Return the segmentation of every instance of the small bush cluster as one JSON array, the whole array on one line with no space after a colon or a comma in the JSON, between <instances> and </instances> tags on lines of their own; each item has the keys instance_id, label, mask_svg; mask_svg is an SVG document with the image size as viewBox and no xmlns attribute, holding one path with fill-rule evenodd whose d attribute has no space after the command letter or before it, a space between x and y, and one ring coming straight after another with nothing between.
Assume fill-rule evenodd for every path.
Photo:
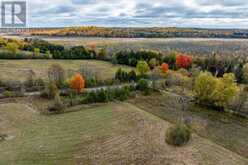
<instances>
[{"instance_id":1,"label":"small bush cluster","mask_svg":"<svg viewBox=\"0 0 248 165\"><path fill-rule=\"evenodd\" d=\"M157 61L161 61L162 53L158 52L159 51L145 50L134 51L132 50L126 50L118 52L115 55L116 61L117 59L118 64L122 64L131 66L135 67L138 63L139 61L143 60L147 62L148 64L152 59L156 59Z\"/></svg>"},{"instance_id":2,"label":"small bush cluster","mask_svg":"<svg viewBox=\"0 0 248 165\"><path fill-rule=\"evenodd\" d=\"M113 89L103 89L94 91L87 93L86 97L83 99L83 103L101 103L108 102L116 100L124 101L125 100L132 96L132 90L133 92L134 88L127 86L126 85L125 87Z\"/></svg>"},{"instance_id":3,"label":"small bush cluster","mask_svg":"<svg viewBox=\"0 0 248 165\"><path fill-rule=\"evenodd\" d=\"M3 96L7 98L16 97L23 97L24 95L24 93L20 91L4 91L3 94Z\"/></svg>"},{"instance_id":4,"label":"small bush cluster","mask_svg":"<svg viewBox=\"0 0 248 165\"><path fill-rule=\"evenodd\" d=\"M151 90L150 89L149 81L146 79L140 79L137 84L137 90L141 90L140 91L144 92L145 96L146 95L150 94Z\"/></svg>"},{"instance_id":5,"label":"small bush cluster","mask_svg":"<svg viewBox=\"0 0 248 165\"><path fill-rule=\"evenodd\" d=\"M181 146L187 144L191 137L191 133L190 129L184 124L178 123L176 125L169 128L166 132L166 137L165 139L168 144L175 146Z\"/></svg>"},{"instance_id":6,"label":"small bush cluster","mask_svg":"<svg viewBox=\"0 0 248 165\"><path fill-rule=\"evenodd\" d=\"M129 72L127 72L123 70L120 68L119 68L116 73L115 75L115 79L121 82L130 82L135 81L137 80L137 76L135 71L133 70Z\"/></svg>"},{"instance_id":7,"label":"small bush cluster","mask_svg":"<svg viewBox=\"0 0 248 165\"><path fill-rule=\"evenodd\" d=\"M163 57L163 62L168 64L170 67L170 68L174 70L175 68L176 70L176 57L177 53L175 52L171 52L171 53Z\"/></svg>"}]
</instances>

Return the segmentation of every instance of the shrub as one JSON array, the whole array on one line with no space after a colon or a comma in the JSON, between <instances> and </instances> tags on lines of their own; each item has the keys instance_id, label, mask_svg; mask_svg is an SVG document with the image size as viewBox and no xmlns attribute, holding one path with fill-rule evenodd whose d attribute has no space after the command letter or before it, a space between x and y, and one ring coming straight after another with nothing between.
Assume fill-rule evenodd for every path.
<instances>
[{"instance_id":1,"label":"shrub","mask_svg":"<svg viewBox=\"0 0 248 165\"><path fill-rule=\"evenodd\" d=\"M3 94L4 96L8 98L15 97L15 93L11 91L5 91Z\"/></svg>"},{"instance_id":2,"label":"shrub","mask_svg":"<svg viewBox=\"0 0 248 165\"><path fill-rule=\"evenodd\" d=\"M163 57L163 62L168 64L171 68L171 69L175 69L176 61L176 52L172 52L168 55Z\"/></svg>"},{"instance_id":3,"label":"shrub","mask_svg":"<svg viewBox=\"0 0 248 165\"><path fill-rule=\"evenodd\" d=\"M121 82L128 82L135 81L137 80L137 76L135 71L133 70L129 72L124 71L120 68L119 68L116 73L115 76L115 80L119 80Z\"/></svg>"},{"instance_id":4,"label":"shrub","mask_svg":"<svg viewBox=\"0 0 248 165\"><path fill-rule=\"evenodd\" d=\"M149 66L146 61L139 61L136 67L136 68L138 72L141 76L145 75L148 71L149 72L150 69Z\"/></svg>"},{"instance_id":5,"label":"shrub","mask_svg":"<svg viewBox=\"0 0 248 165\"><path fill-rule=\"evenodd\" d=\"M82 92L82 91L85 87L85 81L83 77L82 78L81 74L75 74L70 81L70 87L73 89L78 93Z\"/></svg>"},{"instance_id":6,"label":"shrub","mask_svg":"<svg viewBox=\"0 0 248 165\"><path fill-rule=\"evenodd\" d=\"M85 99L84 98L84 103L93 103L97 102L97 92L96 91L92 91L88 93L87 94L87 95Z\"/></svg>"},{"instance_id":7,"label":"shrub","mask_svg":"<svg viewBox=\"0 0 248 165\"><path fill-rule=\"evenodd\" d=\"M148 95L150 92L149 84L148 80L144 79L140 79L138 82L137 87L137 89L144 92L144 94Z\"/></svg>"},{"instance_id":8,"label":"shrub","mask_svg":"<svg viewBox=\"0 0 248 165\"><path fill-rule=\"evenodd\" d=\"M54 82L58 87L61 87L63 84L65 80L65 71L61 65L59 64L53 64L48 70L48 77L50 82Z\"/></svg>"},{"instance_id":9,"label":"shrub","mask_svg":"<svg viewBox=\"0 0 248 165\"><path fill-rule=\"evenodd\" d=\"M103 89L89 92L86 97L83 101L83 103L92 103L103 102L107 102L115 100L118 100L123 101L127 99L131 96L131 91L130 87L126 86L126 87L111 89Z\"/></svg>"},{"instance_id":10,"label":"shrub","mask_svg":"<svg viewBox=\"0 0 248 165\"><path fill-rule=\"evenodd\" d=\"M153 69L157 66L157 62L156 58L153 58L149 61L149 65L151 69Z\"/></svg>"},{"instance_id":11,"label":"shrub","mask_svg":"<svg viewBox=\"0 0 248 165\"><path fill-rule=\"evenodd\" d=\"M85 79L85 86L88 87L93 87L97 86L98 82L98 77L96 72L91 69L91 68L86 65L82 66L80 66L80 68L79 72Z\"/></svg>"},{"instance_id":12,"label":"shrub","mask_svg":"<svg viewBox=\"0 0 248 165\"><path fill-rule=\"evenodd\" d=\"M127 87L119 88L121 89L116 89L114 92L114 98L120 101L122 101L126 100L131 96L131 92L129 87L125 86Z\"/></svg>"},{"instance_id":13,"label":"shrub","mask_svg":"<svg viewBox=\"0 0 248 165\"><path fill-rule=\"evenodd\" d=\"M244 83L248 83L248 63L243 66L243 71L242 69L243 73L243 81Z\"/></svg>"},{"instance_id":14,"label":"shrub","mask_svg":"<svg viewBox=\"0 0 248 165\"><path fill-rule=\"evenodd\" d=\"M97 92L97 100L95 101L100 102L108 102L108 94L106 90L102 89L98 91Z\"/></svg>"},{"instance_id":15,"label":"shrub","mask_svg":"<svg viewBox=\"0 0 248 165\"><path fill-rule=\"evenodd\" d=\"M117 65L118 63L118 61L115 55L113 55L111 59L111 63L114 65Z\"/></svg>"},{"instance_id":16,"label":"shrub","mask_svg":"<svg viewBox=\"0 0 248 165\"><path fill-rule=\"evenodd\" d=\"M15 43L7 43L6 48L11 54L11 55L15 56L17 54L18 50L18 45Z\"/></svg>"},{"instance_id":17,"label":"shrub","mask_svg":"<svg viewBox=\"0 0 248 165\"><path fill-rule=\"evenodd\" d=\"M137 76L135 71L133 70L128 73L129 81L136 81L137 80Z\"/></svg>"},{"instance_id":18,"label":"shrub","mask_svg":"<svg viewBox=\"0 0 248 165\"><path fill-rule=\"evenodd\" d=\"M37 57L40 55L40 49L38 48L34 48L34 56Z\"/></svg>"},{"instance_id":19,"label":"shrub","mask_svg":"<svg viewBox=\"0 0 248 165\"><path fill-rule=\"evenodd\" d=\"M121 82L127 82L129 79L128 74L125 70L124 72L121 68L119 68L116 73L115 75L115 79L120 81Z\"/></svg>"},{"instance_id":20,"label":"shrub","mask_svg":"<svg viewBox=\"0 0 248 165\"><path fill-rule=\"evenodd\" d=\"M192 87L192 79L189 77L182 74L178 72L173 71L169 71L167 75L166 81L166 85L171 86L180 86L184 88L188 88L191 89Z\"/></svg>"},{"instance_id":21,"label":"shrub","mask_svg":"<svg viewBox=\"0 0 248 165\"><path fill-rule=\"evenodd\" d=\"M178 123L176 125L169 128L166 132L166 137L165 139L168 144L176 146L181 146L187 144L191 137L191 132L189 128L186 125Z\"/></svg>"},{"instance_id":22,"label":"shrub","mask_svg":"<svg viewBox=\"0 0 248 165\"><path fill-rule=\"evenodd\" d=\"M96 87L98 83L98 80L96 78L92 78L90 79L86 79L85 86L88 88L92 87Z\"/></svg>"},{"instance_id":23,"label":"shrub","mask_svg":"<svg viewBox=\"0 0 248 165\"><path fill-rule=\"evenodd\" d=\"M4 83L2 85L6 87L7 90L14 91L20 90L22 86L22 83L19 81L12 80L8 80L8 81L1 82Z\"/></svg>"},{"instance_id":24,"label":"shrub","mask_svg":"<svg viewBox=\"0 0 248 165\"><path fill-rule=\"evenodd\" d=\"M103 49L100 49L96 57L96 59L101 60L105 60L107 57L107 53L106 49L102 48Z\"/></svg>"}]
</instances>

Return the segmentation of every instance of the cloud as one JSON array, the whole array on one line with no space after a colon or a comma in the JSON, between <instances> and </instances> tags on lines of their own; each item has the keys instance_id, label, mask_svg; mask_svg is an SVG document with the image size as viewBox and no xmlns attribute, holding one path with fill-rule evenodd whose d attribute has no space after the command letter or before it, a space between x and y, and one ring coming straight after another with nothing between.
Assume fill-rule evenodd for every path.
<instances>
[{"instance_id":1,"label":"cloud","mask_svg":"<svg viewBox=\"0 0 248 165\"><path fill-rule=\"evenodd\" d=\"M196 1L198 4L203 5L207 5L211 6L214 5L229 6L236 6L247 5L248 2L244 0L200 0Z\"/></svg>"},{"instance_id":2,"label":"cloud","mask_svg":"<svg viewBox=\"0 0 248 165\"><path fill-rule=\"evenodd\" d=\"M85 25L108 26L147 26L151 27L155 26L202 27L214 27L223 28L238 27L243 28L248 27L248 1L244 0L152 0L154 1L146 0L88 0L34 0L28 0L29 10L30 26L66 26Z\"/></svg>"}]
</instances>

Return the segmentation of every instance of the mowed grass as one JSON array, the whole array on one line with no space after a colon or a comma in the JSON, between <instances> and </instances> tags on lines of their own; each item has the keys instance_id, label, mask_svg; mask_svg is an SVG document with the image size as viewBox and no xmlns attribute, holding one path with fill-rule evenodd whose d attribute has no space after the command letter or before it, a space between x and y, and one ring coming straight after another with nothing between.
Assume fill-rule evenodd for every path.
<instances>
[{"instance_id":1,"label":"mowed grass","mask_svg":"<svg viewBox=\"0 0 248 165\"><path fill-rule=\"evenodd\" d=\"M156 94L149 97L140 97L132 101L131 102L143 110L148 112L173 123L183 118L192 122L192 127L196 133L202 137L206 138L222 146L247 158L248 158L248 120L244 119L228 114L222 112L218 112L213 110L193 105L186 110L182 110L182 105L178 101L178 100L175 96L168 94L162 95Z\"/></svg>"},{"instance_id":2,"label":"mowed grass","mask_svg":"<svg viewBox=\"0 0 248 165\"><path fill-rule=\"evenodd\" d=\"M218 164L233 165L247 165L248 160L224 148L198 136L194 135L191 141L186 146L179 148L173 147L166 144L164 138L165 131L171 124L144 111L128 103L112 103L92 108L81 109L80 111L58 115L44 116L37 113L30 107L28 107L24 104L9 103L0 105L0 132L7 134L12 138L8 140L0 142L0 164L29 165L65 165L80 164L84 165L95 164L171 164L179 164L194 165L203 164L214 165Z\"/></svg>"},{"instance_id":3,"label":"mowed grass","mask_svg":"<svg viewBox=\"0 0 248 165\"><path fill-rule=\"evenodd\" d=\"M104 79L113 78L115 74L115 73L120 67L124 69L125 70L129 71L134 68L132 68L127 66L115 65L110 64L112 63L102 61L92 60L0 60L0 79L5 80L19 80L23 81L27 79L28 74L30 70L34 71L38 79L39 78L47 79L47 72L49 67L53 64L60 64L65 69L68 74L68 75L75 71L79 70L80 66L84 66L95 72L100 79Z\"/></svg>"}]
</instances>

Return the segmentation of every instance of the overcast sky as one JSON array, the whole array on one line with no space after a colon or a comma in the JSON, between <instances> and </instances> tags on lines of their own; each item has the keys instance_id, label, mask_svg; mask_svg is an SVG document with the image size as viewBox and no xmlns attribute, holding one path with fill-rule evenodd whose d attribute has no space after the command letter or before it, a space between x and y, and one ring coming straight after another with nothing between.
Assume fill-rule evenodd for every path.
<instances>
[{"instance_id":1,"label":"overcast sky","mask_svg":"<svg viewBox=\"0 0 248 165\"><path fill-rule=\"evenodd\" d=\"M28 22L29 26L48 26L52 27L57 26L70 26L87 25L119 27L125 26L136 27L153 27L157 26L170 27L174 26L177 27L190 27L213 28L248 28L248 0L27 0L28 8Z\"/></svg>"}]
</instances>

